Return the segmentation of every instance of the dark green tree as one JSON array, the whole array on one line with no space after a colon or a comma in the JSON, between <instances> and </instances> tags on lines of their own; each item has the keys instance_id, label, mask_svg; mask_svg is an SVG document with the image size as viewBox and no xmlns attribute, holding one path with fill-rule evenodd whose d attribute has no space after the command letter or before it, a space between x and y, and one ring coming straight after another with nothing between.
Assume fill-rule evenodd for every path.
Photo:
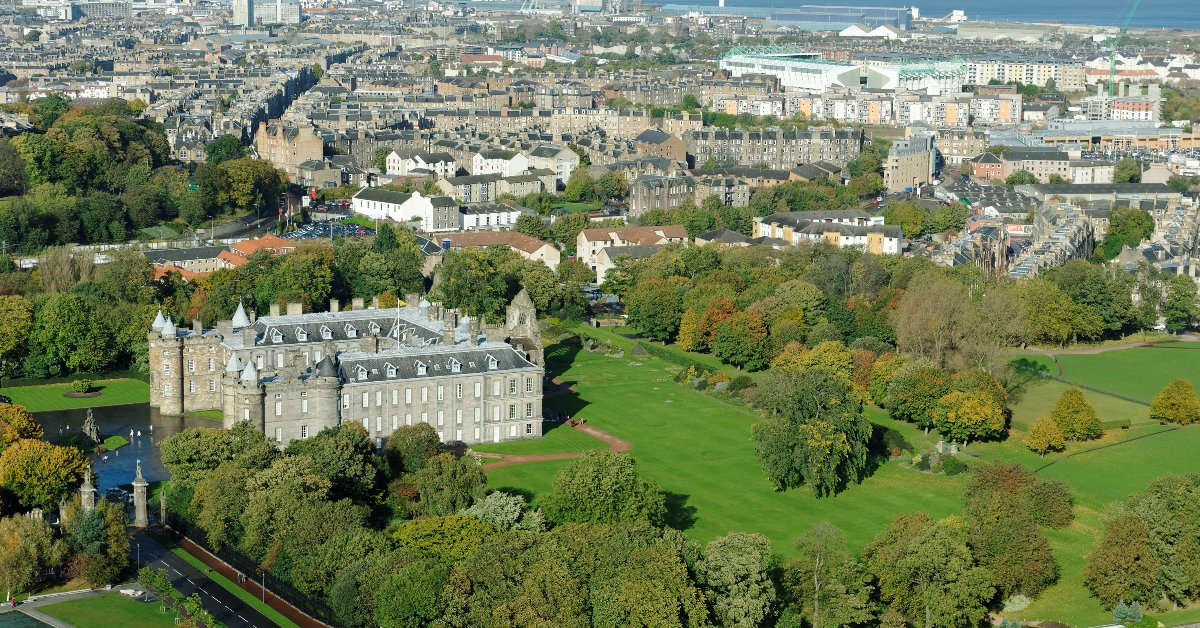
<instances>
[{"instance_id":1,"label":"dark green tree","mask_svg":"<svg viewBox=\"0 0 1200 628\"><path fill-rule=\"evenodd\" d=\"M240 159L246 155L246 148L238 138L229 134L224 134L209 143L205 146L206 161L211 164L218 165L224 162L235 159Z\"/></svg>"},{"instance_id":2,"label":"dark green tree","mask_svg":"<svg viewBox=\"0 0 1200 628\"><path fill-rule=\"evenodd\" d=\"M645 522L657 526L661 525L666 514L665 497L654 480L642 478L637 471L636 462L629 455L602 451L588 451L556 474L552 493L546 496L542 504L549 520L556 523L599 523L610 524L625 521Z\"/></svg>"},{"instance_id":3,"label":"dark green tree","mask_svg":"<svg viewBox=\"0 0 1200 628\"><path fill-rule=\"evenodd\" d=\"M1143 170L1143 163L1134 159L1127 158L1119 160L1114 169L1113 182L1117 184L1126 183L1140 183Z\"/></svg>"}]
</instances>

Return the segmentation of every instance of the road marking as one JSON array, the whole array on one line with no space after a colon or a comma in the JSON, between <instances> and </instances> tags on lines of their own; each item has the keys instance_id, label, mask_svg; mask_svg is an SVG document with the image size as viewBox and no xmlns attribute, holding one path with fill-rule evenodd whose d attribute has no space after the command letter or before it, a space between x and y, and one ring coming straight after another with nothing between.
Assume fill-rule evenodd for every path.
<instances>
[{"instance_id":1,"label":"road marking","mask_svg":"<svg viewBox=\"0 0 1200 628\"><path fill-rule=\"evenodd\" d=\"M246 623L249 623L246 619L239 614L237 617Z\"/></svg>"},{"instance_id":2,"label":"road marking","mask_svg":"<svg viewBox=\"0 0 1200 628\"><path fill-rule=\"evenodd\" d=\"M188 578L187 581L194 586L198 586L198 585Z\"/></svg>"},{"instance_id":3,"label":"road marking","mask_svg":"<svg viewBox=\"0 0 1200 628\"><path fill-rule=\"evenodd\" d=\"M232 609L226 605L224 606L228 611L232 612Z\"/></svg>"},{"instance_id":4,"label":"road marking","mask_svg":"<svg viewBox=\"0 0 1200 628\"><path fill-rule=\"evenodd\" d=\"M182 576L182 575L178 570L173 567L172 566L172 571L174 571L177 575Z\"/></svg>"}]
</instances>

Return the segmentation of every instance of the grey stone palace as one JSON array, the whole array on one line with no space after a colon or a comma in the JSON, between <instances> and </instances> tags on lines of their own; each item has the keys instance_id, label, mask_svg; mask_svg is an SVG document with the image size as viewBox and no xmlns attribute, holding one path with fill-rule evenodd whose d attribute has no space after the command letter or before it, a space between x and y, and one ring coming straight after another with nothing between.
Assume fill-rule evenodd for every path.
<instances>
[{"instance_id":1,"label":"grey stone palace","mask_svg":"<svg viewBox=\"0 0 1200 628\"><path fill-rule=\"evenodd\" d=\"M295 439L307 439L327 427L353 421L361 424L380 446L399 426L426 422L438 432L443 442L468 444L538 438L542 436L543 350L534 304L524 290L508 306L505 322L487 325L421 298L419 305L385 309L365 308L357 298L352 309L341 312L333 299L329 312L303 313L301 304L289 302L285 315L273 304L269 317L248 315L240 304L232 321L220 321L214 330L194 321L191 329L180 329L160 312L148 334L151 395L150 403L166 415L220 409L226 427L247 419L283 447Z\"/></svg>"}]
</instances>

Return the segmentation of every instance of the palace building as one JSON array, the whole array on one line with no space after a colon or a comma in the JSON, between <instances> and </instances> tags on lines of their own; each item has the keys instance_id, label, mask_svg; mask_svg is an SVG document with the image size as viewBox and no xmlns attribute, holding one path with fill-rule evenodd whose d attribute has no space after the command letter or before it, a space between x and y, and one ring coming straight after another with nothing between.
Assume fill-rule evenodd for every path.
<instances>
[{"instance_id":1,"label":"palace building","mask_svg":"<svg viewBox=\"0 0 1200 628\"><path fill-rule=\"evenodd\" d=\"M250 421L283 448L293 440L310 438L324 428L358 421L379 446L402 425L431 424L445 443L467 444L541 438L544 353L533 303L523 289L508 307L505 322L485 324L421 298L418 305L384 309L363 307L357 298L353 309L341 312L333 299L329 312L303 313L301 304L289 303L285 315L273 304L269 316L257 317L240 306L232 320L218 322L216 329L204 328L197 319L189 330L158 314L148 334L151 404L166 415L220 409L227 429L239 421Z\"/></svg>"}]
</instances>

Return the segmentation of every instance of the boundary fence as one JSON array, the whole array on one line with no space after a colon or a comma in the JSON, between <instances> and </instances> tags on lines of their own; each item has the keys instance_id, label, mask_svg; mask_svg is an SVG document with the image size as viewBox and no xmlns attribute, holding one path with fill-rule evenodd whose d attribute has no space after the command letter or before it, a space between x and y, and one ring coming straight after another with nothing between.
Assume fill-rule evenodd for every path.
<instances>
[{"instance_id":1,"label":"boundary fence","mask_svg":"<svg viewBox=\"0 0 1200 628\"><path fill-rule=\"evenodd\" d=\"M208 544L206 532L173 513L167 513L167 525L172 531L186 538L249 578L265 584L265 588L277 597L309 616L333 628L343 628L334 612L322 601L314 599L299 591L291 584L262 569L256 561L230 548L214 549Z\"/></svg>"}]
</instances>

